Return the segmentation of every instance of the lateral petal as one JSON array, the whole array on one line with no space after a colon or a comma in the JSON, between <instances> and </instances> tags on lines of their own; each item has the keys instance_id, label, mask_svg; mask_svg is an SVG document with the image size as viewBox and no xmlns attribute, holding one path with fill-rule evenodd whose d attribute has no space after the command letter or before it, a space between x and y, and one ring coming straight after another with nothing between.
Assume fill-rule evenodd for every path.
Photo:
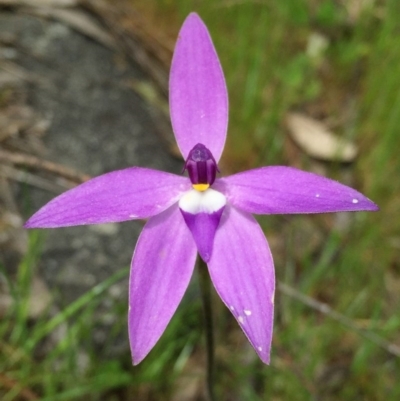
<instances>
[{"instance_id":1,"label":"lateral petal","mask_svg":"<svg viewBox=\"0 0 400 401\"><path fill-rule=\"evenodd\" d=\"M171 67L169 87L170 91L170 108L172 125L178 145L185 159L187 158L190 151L196 144L201 143L209 149L218 163L225 143L228 120L228 98L224 76L219 60L208 31L200 17L195 13L191 13L186 19L180 31L175 48Z\"/></svg>"},{"instance_id":2,"label":"lateral petal","mask_svg":"<svg viewBox=\"0 0 400 401\"><path fill-rule=\"evenodd\" d=\"M213 253L208 264L210 275L217 292L225 304L234 316L262 361L269 364L273 327L274 297L275 281L273 259L266 239L260 227L252 216L231 206L227 205L215 236Z\"/></svg>"},{"instance_id":3,"label":"lateral petal","mask_svg":"<svg viewBox=\"0 0 400 401\"><path fill-rule=\"evenodd\" d=\"M31 217L25 224L25 228L45 228L91 224L105 223L147 218L157 214L163 211L179 200L180 196L190 188L190 182L187 178L164 172L145 168L133 167L122 170L111 172L92 179L64 193L50 201Z\"/></svg>"},{"instance_id":4,"label":"lateral petal","mask_svg":"<svg viewBox=\"0 0 400 401\"><path fill-rule=\"evenodd\" d=\"M154 346L162 334L177 308L189 283L194 268L196 256L196 246L184 221L178 207L175 205L160 214L151 218L146 224L140 236L132 259L129 289L129 302L128 325L133 364L136 365L141 362Z\"/></svg>"},{"instance_id":5,"label":"lateral petal","mask_svg":"<svg viewBox=\"0 0 400 401\"><path fill-rule=\"evenodd\" d=\"M256 214L291 214L320 213L350 211L374 211L379 210L378 206L359 192L336 181L308 172L289 167L279 166L270 166L247 171L217 180L212 187L222 192L232 204L244 211Z\"/></svg>"}]
</instances>

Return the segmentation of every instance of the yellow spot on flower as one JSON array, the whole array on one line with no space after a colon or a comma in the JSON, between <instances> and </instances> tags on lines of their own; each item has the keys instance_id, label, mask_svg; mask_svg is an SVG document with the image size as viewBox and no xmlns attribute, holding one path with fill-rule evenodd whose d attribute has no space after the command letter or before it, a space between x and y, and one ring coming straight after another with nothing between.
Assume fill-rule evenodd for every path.
<instances>
[{"instance_id":1,"label":"yellow spot on flower","mask_svg":"<svg viewBox=\"0 0 400 401\"><path fill-rule=\"evenodd\" d=\"M205 191L209 188L209 184L194 184L192 185L194 189L201 192Z\"/></svg>"}]
</instances>

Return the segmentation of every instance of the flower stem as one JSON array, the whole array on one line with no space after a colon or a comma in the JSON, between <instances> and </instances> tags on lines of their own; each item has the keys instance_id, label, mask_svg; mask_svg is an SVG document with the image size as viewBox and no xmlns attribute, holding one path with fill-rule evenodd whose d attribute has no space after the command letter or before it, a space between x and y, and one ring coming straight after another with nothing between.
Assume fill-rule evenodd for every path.
<instances>
[{"instance_id":1,"label":"flower stem","mask_svg":"<svg viewBox=\"0 0 400 401\"><path fill-rule=\"evenodd\" d=\"M200 257L198 260L198 269L200 288L204 311L205 333L206 337L207 359L207 387L209 400L214 401L216 400L214 392L214 374L215 370L214 355L214 338L213 325L212 302L211 284L207 267L204 261Z\"/></svg>"}]
</instances>

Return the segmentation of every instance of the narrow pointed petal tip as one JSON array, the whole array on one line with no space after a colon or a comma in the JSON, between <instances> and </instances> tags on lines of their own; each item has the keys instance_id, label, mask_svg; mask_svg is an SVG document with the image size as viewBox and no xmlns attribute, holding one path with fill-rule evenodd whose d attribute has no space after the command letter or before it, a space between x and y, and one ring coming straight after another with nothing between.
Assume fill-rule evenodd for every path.
<instances>
[{"instance_id":1,"label":"narrow pointed petal tip","mask_svg":"<svg viewBox=\"0 0 400 401\"><path fill-rule=\"evenodd\" d=\"M170 90L170 108L172 125L178 145L186 160L190 151L198 142L204 144L211 152L218 163L225 143L228 121L228 96L223 72L217 54L206 26L196 13L191 13L186 19L179 33L172 61L169 86Z\"/></svg>"},{"instance_id":2,"label":"narrow pointed petal tip","mask_svg":"<svg viewBox=\"0 0 400 401\"><path fill-rule=\"evenodd\" d=\"M296 214L342 212L347 211L378 211L379 207L365 196L352 188L331 179L312 173L285 166L271 166L250 170L215 181L214 188L224 193L232 204L245 211L256 214Z\"/></svg>"},{"instance_id":3,"label":"narrow pointed petal tip","mask_svg":"<svg viewBox=\"0 0 400 401\"><path fill-rule=\"evenodd\" d=\"M195 244L176 204L175 205L162 213L149 219L140 236L132 259L129 290L128 330L133 364L137 365L144 359L158 341L176 310L183 296L190 281L194 267L197 253Z\"/></svg>"},{"instance_id":4,"label":"narrow pointed petal tip","mask_svg":"<svg viewBox=\"0 0 400 401\"><path fill-rule=\"evenodd\" d=\"M267 241L259 225L252 216L233 207L227 205L215 237L213 253L208 265L211 278L217 292L244 332L256 352L264 363L269 364L273 329L275 278L273 260Z\"/></svg>"},{"instance_id":5,"label":"narrow pointed petal tip","mask_svg":"<svg viewBox=\"0 0 400 401\"><path fill-rule=\"evenodd\" d=\"M147 218L162 212L176 202L182 194L190 188L190 179L168 173L150 169L133 167L127 169L111 172L92 179L56 197L34 214L25 224L24 228L51 228L90 224L97 224Z\"/></svg>"}]
</instances>

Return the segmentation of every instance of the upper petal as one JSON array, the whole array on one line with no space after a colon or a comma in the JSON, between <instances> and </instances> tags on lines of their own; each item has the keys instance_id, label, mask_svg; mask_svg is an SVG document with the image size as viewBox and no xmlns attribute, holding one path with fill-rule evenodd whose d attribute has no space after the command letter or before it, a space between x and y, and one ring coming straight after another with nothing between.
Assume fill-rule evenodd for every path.
<instances>
[{"instance_id":1,"label":"upper petal","mask_svg":"<svg viewBox=\"0 0 400 401\"><path fill-rule=\"evenodd\" d=\"M251 170L220 179L215 182L213 187L223 192L231 203L241 209L251 213L260 214L286 214L319 213L347 211L378 211L378 206L363 195L357 191L336 181L311 173L289 167L277 166L270 166Z\"/></svg>"},{"instance_id":2,"label":"upper petal","mask_svg":"<svg viewBox=\"0 0 400 401\"><path fill-rule=\"evenodd\" d=\"M269 363L270 350L272 341L275 279L273 261L269 247L261 228L251 215L227 205L215 237L213 253L208 264L210 275L217 292L236 319L252 345L264 363Z\"/></svg>"},{"instance_id":3,"label":"upper petal","mask_svg":"<svg viewBox=\"0 0 400 401\"><path fill-rule=\"evenodd\" d=\"M190 188L190 182L187 178L168 173L150 169L134 167L127 169L111 172L92 179L64 193L50 201L31 217L24 226L28 228L44 228L90 224L106 223L145 218L155 215L166 209L179 199L182 194Z\"/></svg>"},{"instance_id":4,"label":"upper petal","mask_svg":"<svg viewBox=\"0 0 400 401\"><path fill-rule=\"evenodd\" d=\"M200 18L196 13L191 13L186 19L180 31L175 48L171 67L169 88L171 93L169 97L172 125L178 145L185 159L186 159L191 149L198 143L205 145L211 152L218 163L225 143L228 119L228 97L223 72L210 36L206 27Z\"/></svg>"},{"instance_id":5,"label":"upper petal","mask_svg":"<svg viewBox=\"0 0 400 401\"><path fill-rule=\"evenodd\" d=\"M151 218L146 224L139 238L132 261L129 289L129 313L128 318L129 334L133 363L138 364L150 351L161 336L174 313L189 283L194 267L197 252L195 244L176 204L175 205L159 215Z\"/></svg>"}]
</instances>

